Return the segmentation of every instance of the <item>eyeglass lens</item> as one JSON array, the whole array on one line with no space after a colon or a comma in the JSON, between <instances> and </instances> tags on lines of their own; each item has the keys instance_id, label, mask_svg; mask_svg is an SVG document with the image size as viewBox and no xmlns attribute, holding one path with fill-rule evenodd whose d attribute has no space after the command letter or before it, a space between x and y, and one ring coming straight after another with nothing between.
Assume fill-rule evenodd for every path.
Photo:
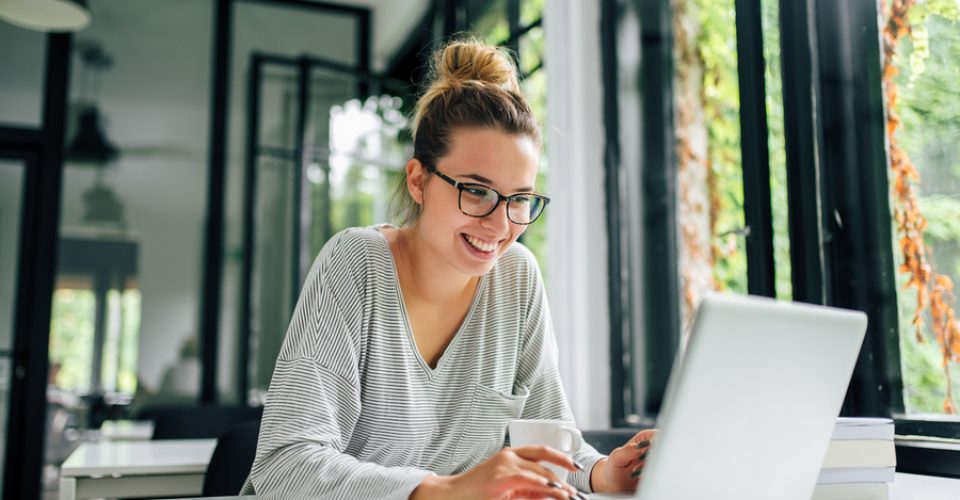
<instances>
[{"instance_id":1,"label":"eyeglass lens","mask_svg":"<svg viewBox=\"0 0 960 500\"><path fill-rule=\"evenodd\" d=\"M471 185L463 187L460 198L461 209L465 214L477 217L482 217L492 212L497 204L499 197L495 191L481 186ZM539 216L544 206L543 199L535 195L518 194L508 197L508 205L507 210L510 220L518 224L529 224Z\"/></svg>"}]
</instances>

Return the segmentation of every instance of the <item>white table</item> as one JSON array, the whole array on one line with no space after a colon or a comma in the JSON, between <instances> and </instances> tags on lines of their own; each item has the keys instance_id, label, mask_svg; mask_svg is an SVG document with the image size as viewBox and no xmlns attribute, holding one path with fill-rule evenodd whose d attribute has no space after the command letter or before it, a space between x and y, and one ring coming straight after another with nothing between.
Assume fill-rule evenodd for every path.
<instances>
[{"instance_id":1,"label":"white table","mask_svg":"<svg viewBox=\"0 0 960 500\"><path fill-rule=\"evenodd\" d=\"M100 429L100 435L101 439L109 441L146 441L151 439L153 435L155 425L153 421L121 420L108 420L103 423Z\"/></svg>"},{"instance_id":2,"label":"white table","mask_svg":"<svg viewBox=\"0 0 960 500\"><path fill-rule=\"evenodd\" d=\"M960 499L960 480L903 473L896 473L895 481L891 486L889 499L894 500L955 500ZM231 496L229 497L203 497L209 500L256 500L257 496ZM625 494L622 498L633 498Z\"/></svg>"},{"instance_id":3,"label":"white table","mask_svg":"<svg viewBox=\"0 0 960 500\"><path fill-rule=\"evenodd\" d=\"M960 500L960 480L937 477L903 473L897 472L895 476L895 482L891 484L889 500ZM623 495L619 494L613 495L605 494L601 495L593 494L587 498L602 500L625 499L633 498L633 495Z\"/></svg>"},{"instance_id":4,"label":"white table","mask_svg":"<svg viewBox=\"0 0 960 500\"><path fill-rule=\"evenodd\" d=\"M205 472L216 443L216 439L194 439L189 440L131 441L106 441L83 444L71 454L61 467L60 500L71 500L104 497L125 497L129 498L185 496L200 495Z\"/></svg>"},{"instance_id":5,"label":"white table","mask_svg":"<svg viewBox=\"0 0 960 500\"><path fill-rule=\"evenodd\" d=\"M890 500L955 500L960 499L960 480L904 473L896 473L895 482L891 485L890 494Z\"/></svg>"}]
</instances>

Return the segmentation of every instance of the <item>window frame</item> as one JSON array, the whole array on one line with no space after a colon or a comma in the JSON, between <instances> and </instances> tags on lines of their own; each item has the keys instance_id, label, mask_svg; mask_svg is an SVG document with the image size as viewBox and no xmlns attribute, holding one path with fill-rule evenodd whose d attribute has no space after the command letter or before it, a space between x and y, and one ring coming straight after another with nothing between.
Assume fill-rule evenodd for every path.
<instances>
[{"instance_id":1,"label":"window frame","mask_svg":"<svg viewBox=\"0 0 960 500\"><path fill-rule=\"evenodd\" d=\"M902 392L895 268L892 240L879 24L878 1L779 0L782 72L788 179L793 300L861 310L869 316L868 330L841 413L894 417L897 434L960 439L960 422L905 418ZM643 30L639 42L644 57L637 86L644 104L640 112L642 127L642 186L626 186L626 193L643 196L643 214L628 213L617 197L622 187L608 181L608 228L611 235L610 270L611 365L624 365L623 377L614 370L611 386L611 421L616 428L651 421L661 404L669 369L662 360L672 360L679 343L679 313L676 308L677 254L675 238L672 115L666 110L673 101L670 2L661 0L631 5L623 0L602 1L602 50L608 177L615 178L625 167L618 160L619 113L628 112L617 107L616 44L612 43L618 17L636 14ZM761 224L748 239L748 281L750 294L773 296L772 231L764 231L771 219L767 133L757 133L765 124L762 36L758 0L736 0L739 89L741 93L741 125L744 178L745 215L748 225ZM617 252L622 221L642 216L644 269L626 273L642 277L644 291L638 312L619 271L630 264L628 255ZM898 471L946 475L960 467L944 468L944 456L954 464L960 461L956 445L921 449L898 444ZM631 357L633 343L643 345L643 358ZM641 316L633 328L623 316ZM636 402L631 395L640 388L642 397ZM634 387L632 380L642 380L645 387ZM655 331L659 334L644 336L641 331Z\"/></svg>"}]
</instances>

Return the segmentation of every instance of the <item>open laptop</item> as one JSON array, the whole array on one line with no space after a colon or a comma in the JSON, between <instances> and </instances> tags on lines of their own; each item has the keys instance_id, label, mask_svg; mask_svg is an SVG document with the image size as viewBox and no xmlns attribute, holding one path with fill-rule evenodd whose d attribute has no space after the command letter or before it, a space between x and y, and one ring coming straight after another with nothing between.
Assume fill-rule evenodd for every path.
<instances>
[{"instance_id":1,"label":"open laptop","mask_svg":"<svg viewBox=\"0 0 960 500\"><path fill-rule=\"evenodd\" d=\"M711 295L701 300L685 351L676 357L658 420L659 433L647 460L637 492L632 496L591 495L591 498L635 498L645 500L771 500L810 500L815 484L865 333L867 319L864 313L796 303L786 303L758 297Z\"/></svg>"}]
</instances>

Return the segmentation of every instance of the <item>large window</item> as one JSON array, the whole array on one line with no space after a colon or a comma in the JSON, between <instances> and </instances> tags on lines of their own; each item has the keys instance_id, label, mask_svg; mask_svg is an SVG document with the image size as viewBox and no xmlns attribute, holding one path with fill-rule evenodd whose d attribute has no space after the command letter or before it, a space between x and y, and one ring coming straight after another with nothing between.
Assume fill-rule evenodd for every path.
<instances>
[{"instance_id":1,"label":"large window","mask_svg":"<svg viewBox=\"0 0 960 500\"><path fill-rule=\"evenodd\" d=\"M889 55L884 69L891 165L891 195L894 211L894 244L897 269L897 285L900 320L900 346L905 410L908 415L957 414L960 400L960 327L957 323L955 280L960 277L960 193L960 123L957 118L960 114L960 9L956 2L929 1L925 2L890 2L884 13L884 37Z\"/></svg>"},{"instance_id":2,"label":"large window","mask_svg":"<svg viewBox=\"0 0 960 500\"><path fill-rule=\"evenodd\" d=\"M960 233L958 229L960 172L957 167L960 102L960 9L954 1L880 2L687 0L680 2L648 2L617 10L617 1L604 2L605 8L623 18L637 17L641 55L637 79L616 89L624 106L619 114L640 116L639 126L620 118L620 137L641 138L636 164L624 163L621 168L640 172L622 193L644 200L639 211L622 202L619 215L636 222L623 225L640 233L642 266L630 255L611 265L614 270L628 262L629 279L642 281L642 292L614 304L631 317L628 334L613 330L614 359L623 361L630 376L613 382L613 423L634 423L657 414L672 358L693 305L704 290L746 292L865 311L871 320L843 410L845 414L895 416L898 433L957 437L956 413L960 389L960 326L957 322L954 279L960 277ZM930 470L908 458L903 464L915 471ZM770 251L750 246L764 239ZM765 217L769 230L755 224Z\"/></svg>"},{"instance_id":3,"label":"large window","mask_svg":"<svg viewBox=\"0 0 960 500\"><path fill-rule=\"evenodd\" d=\"M521 77L521 88L540 124L545 127L548 122L546 99L546 76L544 56L545 46L543 23L544 0L495 0L474 0L467 2L467 15L471 18L469 30L487 43L506 47L514 55ZM551 210L547 209L538 221L527 228L521 240L537 257L542 270L547 257L546 229ZM543 133L544 143L541 153L541 163L536 182L536 188L542 193L546 186L546 177L549 173L546 138L548 134Z\"/></svg>"}]
</instances>

